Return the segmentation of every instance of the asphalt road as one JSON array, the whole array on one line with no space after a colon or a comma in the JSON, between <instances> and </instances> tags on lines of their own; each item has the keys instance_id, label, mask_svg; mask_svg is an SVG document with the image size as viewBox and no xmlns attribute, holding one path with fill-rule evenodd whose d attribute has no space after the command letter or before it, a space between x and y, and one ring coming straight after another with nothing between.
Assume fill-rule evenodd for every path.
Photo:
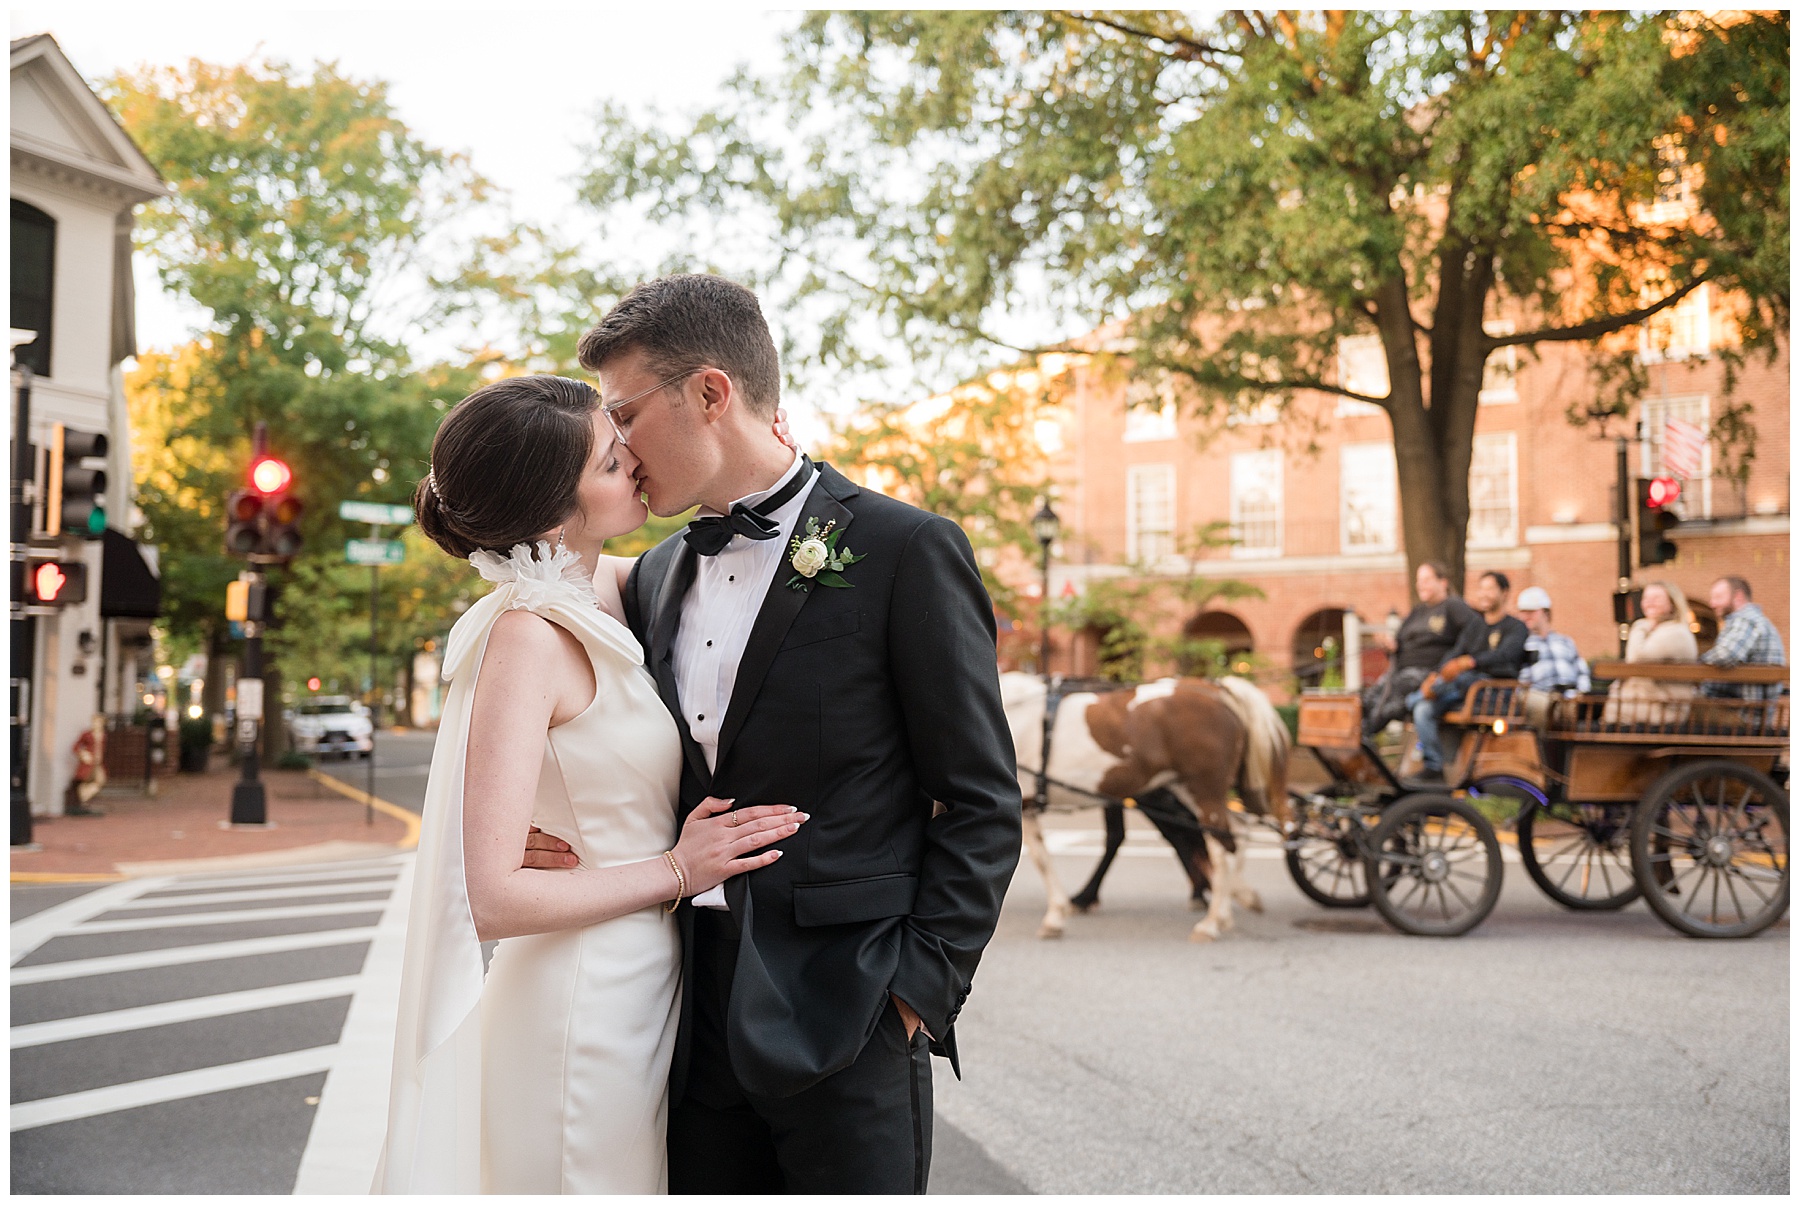
<instances>
[{"instance_id":1,"label":"asphalt road","mask_svg":"<svg viewBox=\"0 0 1800 1205\"><path fill-rule=\"evenodd\" d=\"M1028 862L1021 869L959 1025L964 1081L938 1063L933 1192L1631 1192L1785 1192L1789 1189L1788 921L1750 941L1697 941L1676 936L1638 904L1618 914L1572 915L1543 900L1513 862L1498 909L1474 934L1444 941L1399 937L1368 912L1323 912L1297 893L1274 849L1253 850L1248 874L1267 904L1218 944L1190 945L1185 883L1171 855L1133 814L1131 837L1094 914L1073 919L1059 942L1035 938L1043 891ZM397 871L369 862L348 880L342 868L286 868L257 880L121 886L96 910L86 888L13 888L13 1191L23 1192L278 1192L353 1179L370 1123L355 1106L369 1071L367 1002L387 991L397 945L370 956ZM376 793L414 809L422 802L430 736L381 734ZM1079 885L1098 851L1097 816L1052 817L1051 840L1065 887ZM288 948L186 962L159 962L167 951L260 936ZM287 1001L231 1013L231 994L263 990ZM365 765L327 767L362 787ZM244 913L196 927L193 913Z\"/></svg>"}]
</instances>

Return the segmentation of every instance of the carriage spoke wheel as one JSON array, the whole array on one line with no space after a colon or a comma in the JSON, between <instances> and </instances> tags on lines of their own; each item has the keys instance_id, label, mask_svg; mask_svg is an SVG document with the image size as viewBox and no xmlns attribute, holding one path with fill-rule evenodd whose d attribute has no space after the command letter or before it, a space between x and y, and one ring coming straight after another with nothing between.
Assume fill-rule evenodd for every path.
<instances>
[{"instance_id":1,"label":"carriage spoke wheel","mask_svg":"<svg viewBox=\"0 0 1800 1205\"><path fill-rule=\"evenodd\" d=\"M1630 866L1629 836L1634 806L1623 803L1548 803L1538 788L1520 779L1487 779L1472 785L1471 797L1491 804L1485 813L1493 817L1497 806L1517 811L1516 834L1521 863L1535 884L1552 900L1570 909L1599 911L1621 909L1638 898L1640 892Z\"/></svg>"},{"instance_id":2,"label":"carriage spoke wheel","mask_svg":"<svg viewBox=\"0 0 1800 1205\"><path fill-rule=\"evenodd\" d=\"M1765 929L1785 914L1789 896L1788 797L1766 774L1730 761L1708 760L1681 767L1659 779L1638 808L1630 836L1635 879L1653 910L1672 928L1694 937L1746 937Z\"/></svg>"},{"instance_id":3,"label":"carriage spoke wheel","mask_svg":"<svg viewBox=\"0 0 1800 1205\"><path fill-rule=\"evenodd\" d=\"M1446 795L1409 795L1387 809L1369 839L1368 861L1372 903L1390 924L1408 934L1424 936L1457 936L1477 926L1493 909L1500 893L1503 873L1500 848L1491 824L1470 803Z\"/></svg>"},{"instance_id":4,"label":"carriage spoke wheel","mask_svg":"<svg viewBox=\"0 0 1800 1205\"><path fill-rule=\"evenodd\" d=\"M1302 892L1315 902L1327 908L1361 908L1369 905L1365 866L1359 842L1362 823L1352 815L1328 812L1298 792L1290 792L1291 809L1299 824L1285 858L1291 877Z\"/></svg>"}]
</instances>

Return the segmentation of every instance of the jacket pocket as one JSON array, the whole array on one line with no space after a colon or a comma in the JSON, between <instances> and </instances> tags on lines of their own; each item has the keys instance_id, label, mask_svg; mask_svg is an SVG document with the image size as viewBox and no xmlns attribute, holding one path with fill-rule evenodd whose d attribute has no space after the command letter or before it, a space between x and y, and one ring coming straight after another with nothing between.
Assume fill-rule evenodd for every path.
<instances>
[{"instance_id":1,"label":"jacket pocket","mask_svg":"<svg viewBox=\"0 0 1800 1205\"><path fill-rule=\"evenodd\" d=\"M794 886L795 925L803 927L856 923L907 915L912 912L917 892L918 877L910 874L892 874L865 878L818 883L801 883Z\"/></svg>"},{"instance_id":2,"label":"jacket pocket","mask_svg":"<svg viewBox=\"0 0 1800 1205\"><path fill-rule=\"evenodd\" d=\"M796 623L789 631L780 648L786 650L854 633L860 629L860 612L855 610L804 623Z\"/></svg>"}]
</instances>

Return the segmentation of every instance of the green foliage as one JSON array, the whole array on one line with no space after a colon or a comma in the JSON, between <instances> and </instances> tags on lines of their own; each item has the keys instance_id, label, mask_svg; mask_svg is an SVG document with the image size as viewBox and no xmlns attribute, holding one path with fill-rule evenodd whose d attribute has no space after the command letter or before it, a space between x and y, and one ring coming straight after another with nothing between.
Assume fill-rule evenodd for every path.
<instances>
[{"instance_id":1,"label":"green foliage","mask_svg":"<svg viewBox=\"0 0 1800 1205\"><path fill-rule=\"evenodd\" d=\"M1484 363L1500 347L1590 343L1606 365L1610 408L1641 386L1636 330L1704 282L1745 301L1726 361L1772 346L1788 312L1788 19L1785 13L1367 11L1182 13L1019 11L809 13L797 23L780 80L739 79L735 97L676 133L609 111L601 121L583 195L601 209L637 203L663 219L760 213L771 252L759 268L797 312L839 300L813 353L821 361L856 364L855 328L876 322L923 357L953 346L1006 346L995 326L1033 309L1078 330L1122 322L1108 346L1137 366L1186 378L1188 407L1216 419L1267 397L1287 405L1302 389L1358 398L1384 408L1394 424L1408 560L1445 559L1461 581L1472 438ZM1389 391L1359 395L1335 370L1339 338L1378 334L1386 353ZM1516 333L1487 329L1503 307Z\"/></svg>"},{"instance_id":2,"label":"green foliage","mask_svg":"<svg viewBox=\"0 0 1800 1205\"><path fill-rule=\"evenodd\" d=\"M171 646L201 645L222 627L224 587L244 566L221 550L224 495L243 484L254 425L268 423L270 450L292 464L303 515L304 550L271 580L284 589L269 648L292 682L316 674L337 684L367 677L368 572L343 563L343 541L368 532L336 517L341 500L406 503L427 469L431 438L446 408L508 367L566 372L586 309L611 288L529 228L505 226L505 207L463 158L429 147L394 114L384 83L355 80L324 64L305 74L281 63L224 67L194 61L181 68L146 68L114 78L103 89L123 124L174 189L170 201L147 208L138 231L166 286L207 311L205 331L188 346L143 356L126 384L140 445L135 467L147 538L161 549L166 623ZM382 673L448 628L478 579L409 531L407 565L382 571ZM479 318L481 331L511 340L511 356L486 346L459 362L416 365L411 349L423 335Z\"/></svg>"},{"instance_id":3,"label":"green foliage","mask_svg":"<svg viewBox=\"0 0 1800 1205\"><path fill-rule=\"evenodd\" d=\"M178 724L178 747L183 750L202 750L211 749L213 729L211 720L206 718L183 718Z\"/></svg>"}]
</instances>

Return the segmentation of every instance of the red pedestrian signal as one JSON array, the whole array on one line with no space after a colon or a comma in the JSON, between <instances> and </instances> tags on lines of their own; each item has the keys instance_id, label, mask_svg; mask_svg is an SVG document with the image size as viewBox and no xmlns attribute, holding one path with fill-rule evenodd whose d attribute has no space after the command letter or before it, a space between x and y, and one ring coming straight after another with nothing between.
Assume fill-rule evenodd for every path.
<instances>
[{"instance_id":1,"label":"red pedestrian signal","mask_svg":"<svg viewBox=\"0 0 1800 1205\"><path fill-rule=\"evenodd\" d=\"M60 561L45 561L30 564L26 570L24 600L28 605L47 606L65 606L85 601L87 594L87 565L82 562Z\"/></svg>"}]
</instances>

